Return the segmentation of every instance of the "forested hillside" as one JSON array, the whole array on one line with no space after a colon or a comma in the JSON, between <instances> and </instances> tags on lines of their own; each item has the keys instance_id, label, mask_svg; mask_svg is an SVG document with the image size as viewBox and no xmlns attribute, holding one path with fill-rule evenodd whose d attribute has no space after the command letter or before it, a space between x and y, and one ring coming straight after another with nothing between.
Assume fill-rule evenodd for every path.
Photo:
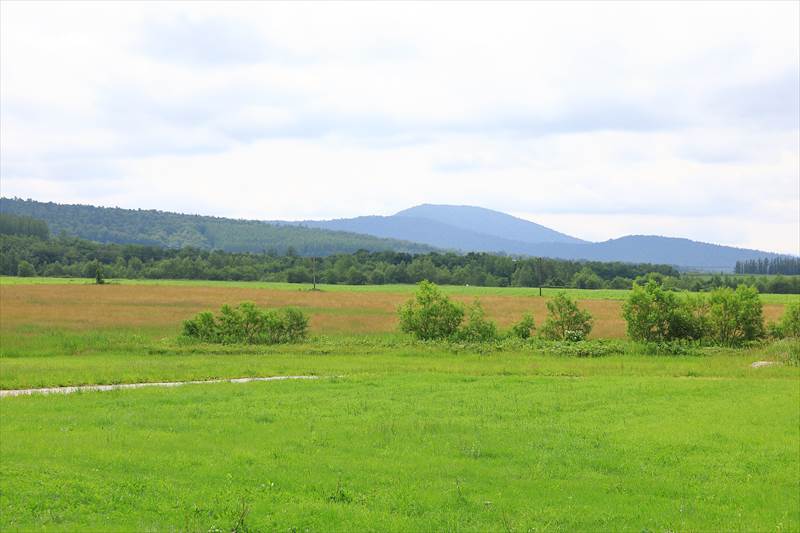
<instances>
[{"instance_id":1,"label":"forested hillside","mask_svg":"<svg viewBox=\"0 0 800 533\"><path fill-rule=\"evenodd\" d=\"M54 236L62 234L104 243L151 245L173 248L191 247L209 250L217 249L232 252L272 252L284 255L290 248L301 256L322 256L338 253L351 253L359 250L380 251L388 250L415 253L431 251L434 247L404 241L330 230L271 224L259 221L229 219L206 216L180 214L153 210L135 210L38 202L30 200L0 198L0 213L31 217L46 222Z\"/></svg>"}]
</instances>

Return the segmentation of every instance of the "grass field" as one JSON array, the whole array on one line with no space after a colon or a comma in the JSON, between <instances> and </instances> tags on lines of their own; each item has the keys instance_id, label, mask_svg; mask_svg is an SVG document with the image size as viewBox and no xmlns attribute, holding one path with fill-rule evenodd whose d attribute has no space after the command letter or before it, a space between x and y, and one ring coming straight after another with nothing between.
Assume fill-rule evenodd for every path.
<instances>
[{"instance_id":1,"label":"grass field","mask_svg":"<svg viewBox=\"0 0 800 533\"><path fill-rule=\"evenodd\" d=\"M557 346L529 343L479 347L414 342L396 333L395 307L409 296L410 288L332 287L315 294L292 285L177 282L97 286L80 283L22 283L13 277L0 279L0 388L283 375L318 375L315 381L222 384L0 399L0 531L800 531L800 369L782 365L753 369L753 360L780 360L792 344L783 342L737 350L702 348L681 356L650 355L638 345L618 339L590 344L602 357L569 357ZM254 347L183 344L177 340L181 321L196 312L245 299L264 305L299 305L312 315L313 339L301 345ZM542 323L545 303L529 289L445 288L464 302L479 294L491 317L506 325L528 309ZM596 316L600 337L623 336L618 299L577 296ZM777 301L764 305L767 316L778 318L783 307Z\"/></svg>"},{"instance_id":2,"label":"grass field","mask_svg":"<svg viewBox=\"0 0 800 533\"><path fill-rule=\"evenodd\" d=\"M173 280L120 279L108 281L112 284L128 285L203 287L211 287L300 291L307 290L311 285L278 282L220 281L196 280ZM539 288L515 287L445 286L439 288L448 295L471 297L496 296L539 296ZM341 285L317 284L318 289L327 292L364 293L386 293L410 295L417 289L413 284L362 285ZM623 300L628 296L630 290L614 289L576 289L542 288L542 296L551 297L560 292L564 292L576 299L592 300L596 299ZM94 283L94 279L80 278L15 277L9 276L0 276L0 286L17 285L85 285ZM800 295L784 294L761 294L762 301L766 304L786 304L800 299Z\"/></svg>"}]
</instances>

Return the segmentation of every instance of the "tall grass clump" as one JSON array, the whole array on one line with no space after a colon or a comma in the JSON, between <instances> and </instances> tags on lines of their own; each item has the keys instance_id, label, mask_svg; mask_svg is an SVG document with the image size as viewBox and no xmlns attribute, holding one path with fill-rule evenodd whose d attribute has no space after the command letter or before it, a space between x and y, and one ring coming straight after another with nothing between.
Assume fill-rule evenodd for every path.
<instances>
[{"instance_id":1,"label":"tall grass clump","mask_svg":"<svg viewBox=\"0 0 800 533\"><path fill-rule=\"evenodd\" d=\"M295 343L305 340L308 335L308 317L296 308L272 309L259 309L253 302L244 302L235 307L223 305L217 317L208 311L199 313L195 318L183 322L183 336L209 343L234 344L264 344Z\"/></svg>"}]
</instances>

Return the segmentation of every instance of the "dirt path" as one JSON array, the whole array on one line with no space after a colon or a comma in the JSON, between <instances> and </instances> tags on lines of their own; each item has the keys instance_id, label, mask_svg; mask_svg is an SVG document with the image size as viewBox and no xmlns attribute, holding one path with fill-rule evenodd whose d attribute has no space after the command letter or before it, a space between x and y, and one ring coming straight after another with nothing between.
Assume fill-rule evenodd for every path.
<instances>
[{"instance_id":1,"label":"dirt path","mask_svg":"<svg viewBox=\"0 0 800 533\"><path fill-rule=\"evenodd\" d=\"M243 383L263 381L272 381L296 379L317 379L317 376L273 376L271 377L262 377L204 380L181 381L173 382L152 382L125 384L99 385L91 385L60 387L7 390L0 390L0 397L6 397L37 394L68 394L77 392L92 391L108 391L122 389L134 389L148 387L175 387L190 384L237 383Z\"/></svg>"}]
</instances>

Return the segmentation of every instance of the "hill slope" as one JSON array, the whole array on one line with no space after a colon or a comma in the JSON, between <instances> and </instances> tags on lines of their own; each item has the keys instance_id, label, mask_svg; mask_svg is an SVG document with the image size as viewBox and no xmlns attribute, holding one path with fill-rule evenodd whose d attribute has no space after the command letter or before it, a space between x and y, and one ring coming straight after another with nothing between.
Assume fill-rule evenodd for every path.
<instances>
[{"instance_id":1,"label":"hill slope","mask_svg":"<svg viewBox=\"0 0 800 533\"><path fill-rule=\"evenodd\" d=\"M337 219L325 221L305 221L296 224L308 227L360 233L387 238L399 238L416 242L420 242L443 249L481 252L502 252L512 254L530 254L532 244L476 232L433 220L404 216L366 216L347 219Z\"/></svg>"},{"instance_id":2,"label":"hill slope","mask_svg":"<svg viewBox=\"0 0 800 533\"><path fill-rule=\"evenodd\" d=\"M643 262L674 265L686 269L693 269L719 271L732 271L737 261L770 257L777 257L781 254L693 241L688 239L657 236L636 235L623 237L602 242L575 245L555 243L535 245L531 250L532 255L537 255L567 259L580 259L598 261L618 261L635 263Z\"/></svg>"},{"instance_id":3,"label":"hill slope","mask_svg":"<svg viewBox=\"0 0 800 533\"><path fill-rule=\"evenodd\" d=\"M528 243L535 243L554 242L578 244L588 242L559 232L536 223L518 218L501 212L479 207L446 205L423 204L396 213L393 217L410 217L435 221L475 233L497 237L507 240Z\"/></svg>"},{"instance_id":4,"label":"hill slope","mask_svg":"<svg viewBox=\"0 0 800 533\"><path fill-rule=\"evenodd\" d=\"M413 253L422 253L434 250L431 246L403 241L379 238L374 236L302 227L270 224L260 221L240 220L148 210L135 210L38 202L30 200L0 198L0 212L31 217L46 221L53 235L62 233L103 243L159 245L174 248L190 246L202 249L219 249L232 252L250 252L259 253L269 249L283 254L290 246L302 255L327 255L335 253L351 253L361 249L372 251L403 251Z\"/></svg>"}]
</instances>

